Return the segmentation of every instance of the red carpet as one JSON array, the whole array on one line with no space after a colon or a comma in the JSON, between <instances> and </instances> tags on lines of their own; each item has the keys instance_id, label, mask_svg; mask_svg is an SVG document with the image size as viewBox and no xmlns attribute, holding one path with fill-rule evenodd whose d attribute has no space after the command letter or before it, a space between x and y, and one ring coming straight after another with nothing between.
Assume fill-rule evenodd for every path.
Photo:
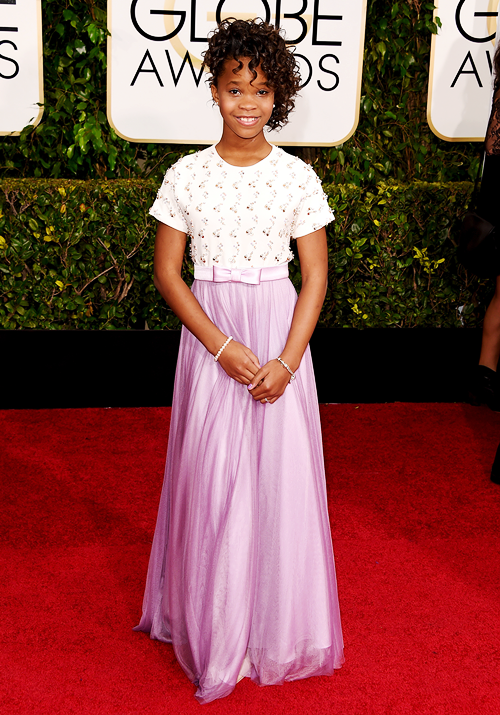
<instances>
[{"instance_id":1,"label":"red carpet","mask_svg":"<svg viewBox=\"0 0 500 715\"><path fill-rule=\"evenodd\" d=\"M193 698L194 690L177 665L170 648L131 630L138 620L166 450L169 409L104 409L0 412L1 446L1 592L0 712L6 715L25 714L45 715L209 713L275 714L324 713L339 715L500 713L500 487L489 483L489 472L500 435L500 417L485 409L455 404L431 405L382 404L322 406L329 497L346 647L346 665L332 678L318 678L262 689L245 679L230 697L202 707Z\"/></svg>"}]
</instances>

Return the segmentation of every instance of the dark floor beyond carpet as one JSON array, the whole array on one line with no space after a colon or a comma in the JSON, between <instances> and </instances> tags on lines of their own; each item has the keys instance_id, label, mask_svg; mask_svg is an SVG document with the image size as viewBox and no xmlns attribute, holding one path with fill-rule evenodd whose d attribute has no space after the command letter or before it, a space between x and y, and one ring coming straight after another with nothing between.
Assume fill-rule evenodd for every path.
<instances>
[{"instance_id":1,"label":"dark floor beyond carpet","mask_svg":"<svg viewBox=\"0 0 500 715\"><path fill-rule=\"evenodd\" d=\"M168 408L17 411L0 411L1 535L0 711L6 715L26 714L45 715L144 715L210 713L370 715L500 713L500 487L489 482L489 472L500 436L500 417L485 409L453 404L322 405L327 482L346 648L346 665L332 678L318 678L262 689L245 679L230 697L202 707L193 698L194 689L177 665L171 648L131 631L138 620L163 471L170 412Z\"/></svg>"}]
</instances>

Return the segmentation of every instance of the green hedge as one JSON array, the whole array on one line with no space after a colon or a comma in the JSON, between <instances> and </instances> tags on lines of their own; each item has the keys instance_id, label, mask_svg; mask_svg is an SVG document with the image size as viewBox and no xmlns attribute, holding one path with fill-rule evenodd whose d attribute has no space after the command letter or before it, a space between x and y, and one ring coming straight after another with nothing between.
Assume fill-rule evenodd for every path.
<instances>
[{"instance_id":1,"label":"green hedge","mask_svg":"<svg viewBox=\"0 0 500 715\"><path fill-rule=\"evenodd\" d=\"M152 282L153 245L156 221L147 214L159 184L150 180L95 181L6 179L0 182L0 298L0 326L6 329L34 328L41 329L176 329L180 324L156 292ZM329 289L319 324L324 327L454 327L480 325L492 288L491 281L480 281L457 266L454 239L458 219L472 191L470 182L442 183L414 182L410 184L381 183L371 188L333 184L325 186L337 218L329 230ZM297 288L300 283L298 260L291 264L291 277ZM184 276L191 280L191 266L186 258Z\"/></svg>"}]
</instances>

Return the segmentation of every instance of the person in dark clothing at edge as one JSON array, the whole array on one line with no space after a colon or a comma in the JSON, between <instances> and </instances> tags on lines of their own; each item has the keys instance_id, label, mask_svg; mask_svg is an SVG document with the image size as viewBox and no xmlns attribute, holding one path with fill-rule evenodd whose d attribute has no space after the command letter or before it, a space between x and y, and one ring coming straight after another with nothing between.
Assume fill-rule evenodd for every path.
<instances>
[{"instance_id":1,"label":"person in dark clothing at edge","mask_svg":"<svg viewBox=\"0 0 500 715\"><path fill-rule=\"evenodd\" d=\"M500 225L500 45L498 41L493 61L494 77L492 107L485 139L485 158L477 209L477 214L491 223L497 232ZM494 295L487 309L483 324L481 352L471 392L471 401L475 404L486 403L493 411L500 411L500 388L497 375L497 367L500 356L500 275L497 275Z\"/></svg>"},{"instance_id":2,"label":"person in dark clothing at edge","mask_svg":"<svg viewBox=\"0 0 500 715\"><path fill-rule=\"evenodd\" d=\"M485 157L477 210L477 214L495 226L495 233L500 225L500 44L497 37L493 66L494 77L492 106L485 139ZM500 411L500 386L497 374L497 368L500 356L500 275L497 274L494 295L487 309L483 324L481 352L471 392L472 404L486 403L493 411ZM491 481L500 485L500 445L499 443L491 472Z\"/></svg>"}]
</instances>

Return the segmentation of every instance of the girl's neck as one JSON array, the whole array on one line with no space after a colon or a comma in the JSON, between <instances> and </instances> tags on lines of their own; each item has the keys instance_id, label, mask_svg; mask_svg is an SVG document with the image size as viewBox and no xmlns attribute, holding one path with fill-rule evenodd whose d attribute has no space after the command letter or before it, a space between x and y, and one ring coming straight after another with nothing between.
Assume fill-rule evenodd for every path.
<instances>
[{"instance_id":1,"label":"girl's neck","mask_svg":"<svg viewBox=\"0 0 500 715\"><path fill-rule=\"evenodd\" d=\"M266 158L273 149L262 133L250 139L244 139L234 136L228 136L227 132L223 132L222 138L216 146L218 154L226 162L235 166L247 167L255 164Z\"/></svg>"}]
</instances>

